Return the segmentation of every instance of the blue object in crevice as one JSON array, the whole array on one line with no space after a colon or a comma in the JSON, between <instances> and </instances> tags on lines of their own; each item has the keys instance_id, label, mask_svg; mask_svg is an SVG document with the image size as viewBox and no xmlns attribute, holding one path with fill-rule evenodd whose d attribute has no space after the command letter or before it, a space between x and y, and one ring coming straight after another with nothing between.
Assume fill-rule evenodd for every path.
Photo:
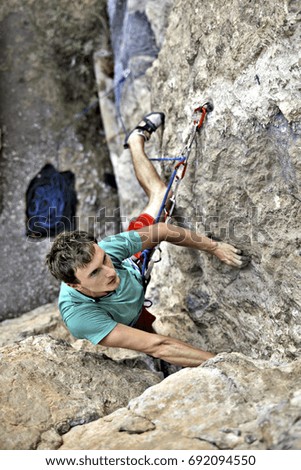
<instances>
[{"instance_id":1,"label":"blue object in crevice","mask_svg":"<svg viewBox=\"0 0 301 470\"><path fill-rule=\"evenodd\" d=\"M75 220L77 200L75 188L75 175L70 171L60 172L56 170L54 166L50 164L46 164L32 180L30 183L26 193L26 234L31 237L38 238L55 236L62 231L71 231L75 229Z\"/></svg>"}]
</instances>

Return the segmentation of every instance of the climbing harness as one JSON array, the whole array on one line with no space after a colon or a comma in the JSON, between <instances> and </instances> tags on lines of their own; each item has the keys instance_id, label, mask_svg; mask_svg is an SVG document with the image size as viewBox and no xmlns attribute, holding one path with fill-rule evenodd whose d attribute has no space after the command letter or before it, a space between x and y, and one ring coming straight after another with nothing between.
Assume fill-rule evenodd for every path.
<instances>
[{"instance_id":1,"label":"climbing harness","mask_svg":"<svg viewBox=\"0 0 301 470\"><path fill-rule=\"evenodd\" d=\"M213 111L213 106L211 102L207 102L193 110L195 114L201 112L201 115L199 119L194 121L192 129L186 143L181 151L179 156L175 157L149 158L152 161L175 161L176 163L173 170L164 196L158 213L154 223L158 223L163 218L164 222L168 223L172 216L176 204L176 200L180 184L181 184L186 172L189 158L194 141L204 122L207 113ZM151 273L155 263L161 261L161 249L159 244L153 249L147 249L142 251L139 262L145 291L150 281ZM166 205L170 191L174 185L173 196L169 199L170 207L167 209ZM155 259L154 255L156 251L159 255L158 259Z\"/></svg>"}]
</instances>

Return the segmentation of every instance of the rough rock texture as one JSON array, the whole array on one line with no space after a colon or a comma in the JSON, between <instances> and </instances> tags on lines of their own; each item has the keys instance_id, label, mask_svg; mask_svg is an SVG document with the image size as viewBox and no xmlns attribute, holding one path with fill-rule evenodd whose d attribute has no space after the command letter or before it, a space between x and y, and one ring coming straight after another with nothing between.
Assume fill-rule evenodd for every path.
<instances>
[{"instance_id":1,"label":"rough rock texture","mask_svg":"<svg viewBox=\"0 0 301 470\"><path fill-rule=\"evenodd\" d=\"M30 181L46 163L51 163L61 171L70 170L75 174L78 203L76 216L78 228L93 230L97 236L115 232L118 218L113 217L118 201L116 190L109 185L112 171L97 104L97 93L93 69L93 52L109 40L107 21L106 1L100 0L86 0L71 3L65 0L54 1L50 3L44 0L15 0L0 3L0 37L2 53L0 71L0 122L1 134L0 157L0 262L5 268L0 272L1 298L0 319L17 316L33 308L54 300L58 289L57 283L45 272L44 259L52 240L28 240L25 235L25 194ZM112 218L104 225L102 220L105 213Z\"/></svg>"},{"instance_id":2,"label":"rough rock texture","mask_svg":"<svg viewBox=\"0 0 301 470\"><path fill-rule=\"evenodd\" d=\"M0 449L56 449L62 444L62 435L72 427L92 421L112 412L128 403L129 399L139 395L148 387L161 381L158 375L146 370L138 370L106 359L100 354L83 351L77 351L67 342L55 340L46 334L28 338L0 349L1 362L0 387L1 402Z\"/></svg>"},{"instance_id":3,"label":"rough rock texture","mask_svg":"<svg viewBox=\"0 0 301 470\"><path fill-rule=\"evenodd\" d=\"M205 256L189 255L185 252L168 247L165 257L167 262L158 269L155 281L160 293L159 306L166 312L170 310L169 299L172 299L174 312L183 311L198 325L198 330L209 349L217 351L238 351L259 358L293 359L300 356L301 322L300 271L301 266L300 235L301 194L300 190L301 98L300 84L301 56L299 45L301 30L301 16L296 2L259 2L237 1L225 3L206 1L199 7L193 2L178 1L171 14L165 44L156 63L150 73L152 78L152 108L160 106L168 115L163 144L171 153L175 152L179 130L184 129L194 104L210 95L215 106L197 143L179 201L180 214L185 216L187 225L209 232L238 246L253 257L249 267L241 272L223 266L217 261ZM180 47L182 52L175 62L174 58Z\"/></svg>"},{"instance_id":4,"label":"rough rock texture","mask_svg":"<svg viewBox=\"0 0 301 470\"><path fill-rule=\"evenodd\" d=\"M210 233L241 248L253 258L249 267L241 271L226 267L213 257L162 244L163 260L154 270L148 293L155 302L152 312L158 316L157 331L174 334L214 351L239 351L257 358L292 359L300 355L301 303L299 284L301 263L300 248L300 218L301 202L300 183L301 105L300 76L301 58L299 45L301 32L300 13L297 2L259 2L237 1L231 2L205 1L201 3L175 1L169 17L168 29L159 56L143 78L150 89L149 97L140 82L136 81L136 101L124 86L123 100L129 97L128 106L123 108L123 119L133 127L139 120L142 102L145 106L144 110L159 109L165 112L167 118L163 136L162 151L165 156L178 155L191 129L194 108L210 96L215 106L191 152L189 168L180 190L175 221L205 233ZM125 215L130 216L142 209L141 191L128 176L132 169L128 150L118 160L114 150L115 143L109 141L116 177L120 184ZM158 150L158 138L149 144L151 155ZM156 164L163 177L168 178L170 170ZM108 106L103 102L105 130Z\"/></svg>"},{"instance_id":5,"label":"rough rock texture","mask_svg":"<svg viewBox=\"0 0 301 470\"><path fill-rule=\"evenodd\" d=\"M119 191L121 229L126 229L130 219L138 215L147 199L133 175L133 169L129 151L123 151L123 144L126 133L140 121L142 115L150 111L151 85L146 74L163 44L169 13L173 4L173 0L161 2L157 0L130 1L110 0L108 4L112 41L112 47L108 44L95 52L94 59L96 80L99 93L101 113L107 141ZM108 73L108 64L114 57L114 78ZM114 94L109 92L114 88Z\"/></svg>"},{"instance_id":6,"label":"rough rock texture","mask_svg":"<svg viewBox=\"0 0 301 470\"><path fill-rule=\"evenodd\" d=\"M297 360L281 366L273 365L264 361L248 359L240 354L233 353L221 355L207 362L204 367L183 370L144 392L141 396L131 401L127 407L97 421L73 429L63 436L63 444L60 449L246 449L250 450L265 449L301 449L300 409L301 403L300 383L301 377L301 361Z\"/></svg>"}]
</instances>

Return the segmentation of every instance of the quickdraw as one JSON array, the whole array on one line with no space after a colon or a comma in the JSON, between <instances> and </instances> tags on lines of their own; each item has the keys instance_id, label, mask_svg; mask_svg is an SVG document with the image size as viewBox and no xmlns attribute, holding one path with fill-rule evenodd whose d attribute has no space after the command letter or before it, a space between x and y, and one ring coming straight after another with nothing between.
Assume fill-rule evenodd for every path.
<instances>
[{"instance_id":1,"label":"quickdraw","mask_svg":"<svg viewBox=\"0 0 301 470\"><path fill-rule=\"evenodd\" d=\"M201 115L199 119L194 121L192 130L186 144L180 153L180 156L172 158L152 158L151 161L176 161L176 163L172 173L160 208L155 221L156 224L163 219L167 224L172 216L176 203L176 199L180 184L182 181L186 173L188 162L192 147L194 141L197 133L199 132L204 122L207 113L213 111L213 105L209 101L204 104L194 109L194 114L201 112ZM140 261L141 265L140 267L142 274L145 291L150 281L151 273L155 263L161 261L161 249L159 244L157 247L151 250L149 249L144 250L141 254ZM175 186L172 197L169 200L170 207L167 210L166 205L169 193L173 185ZM156 250L159 254L159 258L155 260L154 255Z\"/></svg>"}]
</instances>

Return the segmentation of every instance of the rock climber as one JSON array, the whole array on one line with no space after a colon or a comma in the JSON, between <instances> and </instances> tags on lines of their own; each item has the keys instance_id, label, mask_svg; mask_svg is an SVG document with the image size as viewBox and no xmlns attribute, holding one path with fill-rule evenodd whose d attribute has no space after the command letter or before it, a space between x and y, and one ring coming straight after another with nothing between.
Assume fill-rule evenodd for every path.
<instances>
[{"instance_id":1,"label":"rock climber","mask_svg":"<svg viewBox=\"0 0 301 470\"><path fill-rule=\"evenodd\" d=\"M175 338L157 334L153 328L154 317L144 306L145 297L141 274L133 260L137 260L142 250L153 248L163 241L176 245L190 248L214 255L222 262L235 268L243 267L246 261L240 250L225 242L218 242L185 228L162 222L154 223L167 188L144 151L144 144L164 122L164 113L153 112L145 116L138 125L126 137L124 147L130 149L136 177L148 198L148 203L140 215L130 223L127 231L105 238L98 243L93 236L83 231L63 232L56 237L46 258L46 262L51 273L55 278L61 281L61 285L58 303L60 312L65 325L74 337L107 347L125 348L142 352L171 364L184 367L198 366L208 359L214 357L214 353L206 351Z\"/></svg>"}]
</instances>

